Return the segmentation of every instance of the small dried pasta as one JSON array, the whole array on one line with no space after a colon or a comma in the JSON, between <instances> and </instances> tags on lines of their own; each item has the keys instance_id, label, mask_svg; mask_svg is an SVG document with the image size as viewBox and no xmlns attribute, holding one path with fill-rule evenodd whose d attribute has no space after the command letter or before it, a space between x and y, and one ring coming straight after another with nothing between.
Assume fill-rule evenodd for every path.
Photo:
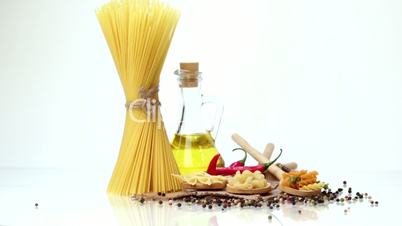
<instances>
[{"instance_id":1,"label":"small dried pasta","mask_svg":"<svg viewBox=\"0 0 402 226\"><path fill-rule=\"evenodd\" d=\"M233 188L246 190L253 189L264 188L268 186L268 184L266 180L264 175L259 171L252 172L247 170L246 170L242 172L244 173L237 172L234 176L229 178L228 180L228 184Z\"/></svg>"},{"instance_id":2,"label":"small dried pasta","mask_svg":"<svg viewBox=\"0 0 402 226\"><path fill-rule=\"evenodd\" d=\"M299 189L304 186L316 183L317 179L318 172L316 171L307 172L306 170L303 170L299 171L293 171L288 173L284 173L282 176L282 180L281 184L284 186L290 187L295 189Z\"/></svg>"},{"instance_id":3,"label":"small dried pasta","mask_svg":"<svg viewBox=\"0 0 402 226\"><path fill-rule=\"evenodd\" d=\"M318 182L320 183L309 184L302 187L301 188L300 190L321 190L321 189L326 187L328 186L327 184L323 182Z\"/></svg>"},{"instance_id":4,"label":"small dried pasta","mask_svg":"<svg viewBox=\"0 0 402 226\"><path fill-rule=\"evenodd\" d=\"M173 174L173 176L177 178L183 182L191 185L195 185L198 183L209 185L217 183L223 184L227 182L227 181L226 177L222 176L214 176L209 174L205 172L196 172L194 173L193 173L185 175L179 175Z\"/></svg>"},{"instance_id":5,"label":"small dried pasta","mask_svg":"<svg viewBox=\"0 0 402 226\"><path fill-rule=\"evenodd\" d=\"M258 188L262 188L267 186L267 182L264 178L264 180L260 180L256 179L258 180L253 180L251 183L253 187Z\"/></svg>"}]
</instances>

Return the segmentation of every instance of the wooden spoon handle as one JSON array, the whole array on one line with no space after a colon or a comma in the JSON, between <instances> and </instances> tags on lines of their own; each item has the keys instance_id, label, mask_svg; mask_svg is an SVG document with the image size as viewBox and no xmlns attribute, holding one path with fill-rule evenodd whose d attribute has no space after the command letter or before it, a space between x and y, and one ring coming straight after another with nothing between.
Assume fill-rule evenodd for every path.
<instances>
[{"instance_id":1,"label":"wooden spoon handle","mask_svg":"<svg viewBox=\"0 0 402 226\"><path fill-rule=\"evenodd\" d=\"M235 133L232 136L233 141L235 142L241 147L255 159L260 163L264 163L269 161L269 160L254 148L243 138L239 135Z\"/></svg>"},{"instance_id":2,"label":"wooden spoon handle","mask_svg":"<svg viewBox=\"0 0 402 226\"><path fill-rule=\"evenodd\" d=\"M270 143L268 143L265 148L264 153L263 151L263 156L264 156L269 160L271 158L274 148L274 144Z\"/></svg>"},{"instance_id":3,"label":"wooden spoon handle","mask_svg":"<svg viewBox=\"0 0 402 226\"><path fill-rule=\"evenodd\" d=\"M288 167L289 169L293 170L297 169L298 166L296 162L292 162L284 164L284 166Z\"/></svg>"},{"instance_id":4,"label":"wooden spoon handle","mask_svg":"<svg viewBox=\"0 0 402 226\"><path fill-rule=\"evenodd\" d=\"M232 139L249 154L260 163L265 163L269 162L269 159L267 158L250 145L246 140L239 135L235 133L232 135ZM283 179L282 178L282 174L285 172L273 163L268 169L268 171L272 174L279 180Z\"/></svg>"}]
</instances>

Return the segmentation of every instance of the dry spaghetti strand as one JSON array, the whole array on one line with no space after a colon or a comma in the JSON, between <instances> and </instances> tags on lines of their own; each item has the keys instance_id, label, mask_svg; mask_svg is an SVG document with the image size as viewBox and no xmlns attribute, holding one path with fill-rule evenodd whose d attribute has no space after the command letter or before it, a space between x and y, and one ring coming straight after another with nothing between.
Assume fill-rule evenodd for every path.
<instances>
[{"instance_id":1,"label":"dry spaghetti strand","mask_svg":"<svg viewBox=\"0 0 402 226\"><path fill-rule=\"evenodd\" d=\"M154 87L158 87L161 72L179 17L179 12L158 0L112 0L98 9L96 13L104 35L110 50L123 87L127 103L133 102L139 98L139 89L149 90ZM147 192L162 192L179 190L179 183L170 175L179 173L166 133L158 108L151 113L156 115L155 120L148 121L144 109L127 108L125 126L119 154L108 188L108 192L120 195L126 195L139 194ZM158 104L159 98L157 92L153 97Z\"/></svg>"}]
</instances>

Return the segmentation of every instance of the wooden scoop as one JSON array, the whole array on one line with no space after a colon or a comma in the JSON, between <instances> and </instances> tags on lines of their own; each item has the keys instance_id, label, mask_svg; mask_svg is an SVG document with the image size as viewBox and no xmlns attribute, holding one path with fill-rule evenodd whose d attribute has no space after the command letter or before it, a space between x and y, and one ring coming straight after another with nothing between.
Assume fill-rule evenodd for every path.
<instances>
[{"instance_id":1,"label":"wooden scoop","mask_svg":"<svg viewBox=\"0 0 402 226\"><path fill-rule=\"evenodd\" d=\"M262 188L252 189L241 189L235 188L231 186L228 184L226 187L226 191L233 194L245 194L249 195L254 194L263 194L270 193L272 189L272 187L269 183L266 187Z\"/></svg>"},{"instance_id":2,"label":"wooden scoop","mask_svg":"<svg viewBox=\"0 0 402 226\"><path fill-rule=\"evenodd\" d=\"M286 186L282 186L280 183L279 189L284 192L289 194L297 196L301 196L308 197L318 195L321 193L321 189L317 190L300 190L294 189Z\"/></svg>"},{"instance_id":3,"label":"wooden scoop","mask_svg":"<svg viewBox=\"0 0 402 226\"><path fill-rule=\"evenodd\" d=\"M284 186L281 185L282 175L284 172L283 170L274 164L268 168L268 171L272 174L280 181L279 184L280 184L279 189L284 192L292 195L299 196L306 196L304 197L312 196L320 194L321 190L307 191L309 190L299 190ZM254 148L243 138L239 135L235 133L235 134L232 135L232 139L249 154L260 163L265 163L269 161L269 158L268 158L259 152ZM268 144L265 151L266 155L273 150L273 144L272 146Z\"/></svg>"}]
</instances>

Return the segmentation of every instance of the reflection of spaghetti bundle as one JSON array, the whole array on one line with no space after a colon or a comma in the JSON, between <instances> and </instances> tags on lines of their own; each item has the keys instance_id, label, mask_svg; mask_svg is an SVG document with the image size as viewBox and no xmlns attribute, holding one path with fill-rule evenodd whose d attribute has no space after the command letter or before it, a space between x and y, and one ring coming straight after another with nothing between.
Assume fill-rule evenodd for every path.
<instances>
[{"instance_id":1,"label":"reflection of spaghetti bundle","mask_svg":"<svg viewBox=\"0 0 402 226\"><path fill-rule=\"evenodd\" d=\"M176 209L172 208L163 207L156 203L146 203L142 204L137 201L133 201L126 197L116 196L110 195L109 200L120 226L132 226L139 225L162 226L173 225L172 220L177 216Z\"/></svg>"},{"instance_id":2,"label":"reflection of spaghetti bundle","mask_svg":"<svg viewBox=\"0 0 402 226\"><path fill-rule=\"evenodd\" d=\"M118 159L108 188L109 192L122 195L140 194L146 192L160 192L179 190L179 183L170 175L179 173L166 133L157 105L159 99L157 94L160 74L180 14L174 9L156 0L113 0L97 10L97 16L110 49L125 92L127 103L126 121L123 138Z\"/></svg>"}]
</instances>

